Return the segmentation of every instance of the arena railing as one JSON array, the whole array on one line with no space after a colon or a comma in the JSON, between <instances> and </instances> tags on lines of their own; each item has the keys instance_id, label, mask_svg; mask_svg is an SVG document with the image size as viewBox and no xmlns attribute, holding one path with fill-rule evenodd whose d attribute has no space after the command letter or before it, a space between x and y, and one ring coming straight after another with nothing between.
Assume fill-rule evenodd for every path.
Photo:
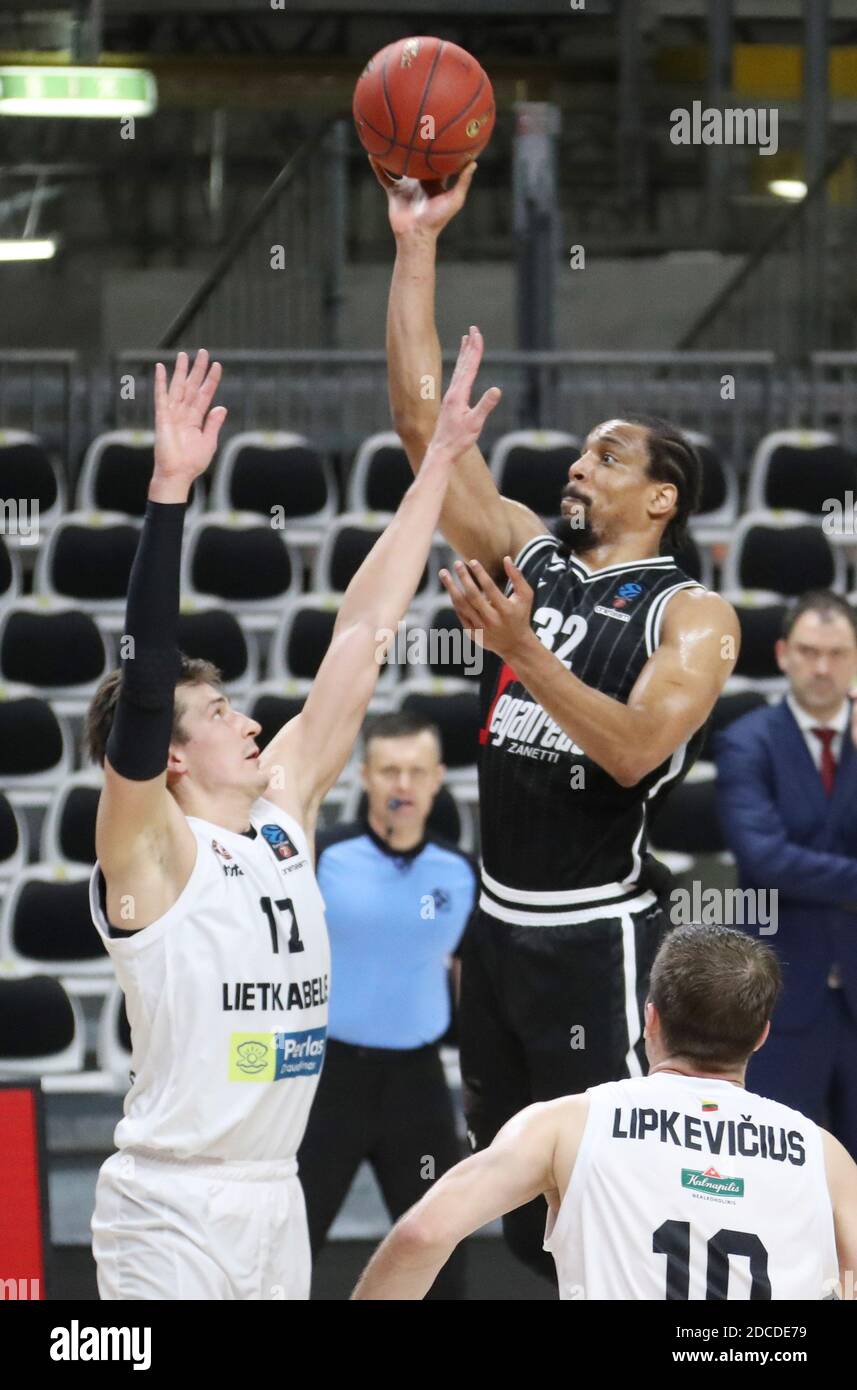
<instances>
[{"instance_id":1,"label":"arena railing","mask_svg":"<svg viewBox=\"0 0 857 1390\"><path fill-rule=\"evenodd\" d=\"M527 427L564 429L582 437L596 421L632 411L666 416L686 428L709 434L739 470L745 467L758 438L776 425L775 356L765 352L649 353L493 351L486 358L476 390L497 383L505 395L491 418L490 440L509 430ZM215 343L209 348L225 365L220 400L229 407L228 432L250 429L295 431L309 436L323 451L351 453L368 434L390 428L386 354L380 350L217 351ZM149 428L152 416L151 388L154 363L173 354L138 350L116 353L111 360L108 386L104 393L105 428ZM447 382L455 354L443 355Z\"/></svg>"},{"instance_id":2,"label":"arena railing","mask_svg":"<svg viewBox=\"0 0 857 1390\"><path fill-rule=\"evenodd\" d=\"M49 450L60 458L67 474L76 451L85 442L81 436L88 432L88 422L79 407L87 387L78 354L73 351L21 350L0 350L0 429L29 431L39 436Z\"/></svg>"}]
</instances>

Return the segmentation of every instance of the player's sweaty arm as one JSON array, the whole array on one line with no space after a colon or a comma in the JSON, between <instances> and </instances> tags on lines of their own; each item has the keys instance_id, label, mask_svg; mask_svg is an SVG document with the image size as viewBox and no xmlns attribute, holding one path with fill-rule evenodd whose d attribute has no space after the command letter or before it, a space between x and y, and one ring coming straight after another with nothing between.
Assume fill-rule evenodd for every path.
<instances>
[{"instance_id":1,"label":"player's sweaty arm","mask_svg":"<svg viewBox=\"0 0 857 1390\"><path fill-rule=\"evenodd\" d=\"M447 571L440 572L465 630L481 633L476 639L503 657L536 701L583 751L620 785L632 787L654 770L705 722L737 660L741 634L735 610L721 596L698 589L677 592L666 605L661 644L645 664L625 704L582 682L545 646L529 624L534 591L507 556L506 573L514 588L508 598L480 568L455 567L461 587L457 589Z\"/></svg>"},{"instance_id":2,"label":"player's sweaty arm","mask_svg":"<svg viewBox=\"0 0 857 1390\"><path fill-rule=\"evenodd\" d=\"M396 258L388 301L387 334L388 379L392 419L415 473L420 468L439 410L438 396L442 377L441 349L435 323L435 274L437 237L444 226L462 207L476 167L472 162L459 177L453 189L428 194L426 187L411 179L392 180L374 159L370 161L378 179L387 192L390 220L396 239ZM504 553L516 554L528 538L545 532L545 526L532 510L500 495L480 450L474 446L463 455L449 486L439 520L440 528L451 545L462 555L477 555L489 573L500 575ZM427 380L433 388L429 394L425 389Z\"/></svg>"},{"instance_id":3,"label":"player's sweaty arm","mask_svg":"<svg viewBox=\"0 0 857 1390\"><path fill-rule=\"evenodd\" d=\"M174 904L192 872L196 850L193 834L166 784L179 656L177 641L182 531L186 505L193 480L209 466L226 412L224 407L209 409L222 372L219 363L208 367L208 355L201 350L189 374L187 354L180 352L169 387L162 363L155 368L155 463L145 518L129 581L120 692L106 750L104 787L99 801L96 826L96 851L107 885L107 919L128 931L146 927Z\"/></svg>"},{"instance_id":4,"label":"player's sweaty arm","mask_svg":"<svg viewBox=\"0 0 857 1390\"><path fill-rule=\"evenodd\" d=\"M352 1300L422 1300L459 1242L493 1220L543 1194L556 1211L567 1186L588 1114L588 1098L583 1095L530 1105L503 1126L488 1149L460 1162L435 1182L427 1194L400 1219L372 1257L352 1294Z\"/></svg>"},{"instance_id":5,"label":"player's sweaty arm","mask_svg":"<svg viewBox=\"0 0 857 1390\"><path fill-rule=\"evenodd\" d=\"M842 1144L829 1132L822 1130L826 1172L833 1213L837 1253L840 1269L841 1295L843 1299L857 1300L857 1165Z\"/></svg>"},{"instance_id":6,"label":"player's sweaty arm","mask_svg":"<svg viewBox=\"0 0 857 1390\"><path fill-rule=\"evenodd\" d=\"M498 388L490 388L472 409L468 403L481 358L481 339L471 333L465 338L423 465L394 516L350 582L342 602L329 647L301 712L286 724L263 752L260 765L272 774L266 795L276 801L281 787L287 797L295 788L306 821L313 819L319 805L347 762L379 675L381 661L395 638L396 626L411 604L427 560L445 494L460 457L472 444L501 395Z\"/></svg>"}]
</instances>

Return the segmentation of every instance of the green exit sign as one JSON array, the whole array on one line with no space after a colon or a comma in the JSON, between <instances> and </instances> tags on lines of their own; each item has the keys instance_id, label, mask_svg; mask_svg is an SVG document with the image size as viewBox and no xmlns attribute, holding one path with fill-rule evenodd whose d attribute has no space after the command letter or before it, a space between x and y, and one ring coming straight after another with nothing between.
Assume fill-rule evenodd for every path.
<instances>
[{"instance_id":1,"label":"green exit sign","mask_svg":"<svg viewBox=\"0 0 857 1390\"><path fill-rule=\"evenodd\" d=\"M111 117L148 116L157 109L157 89L154 77L149 71L137 69L72 66L68 67L0 66L0 116Z\"/></svg>"}]
</instances>

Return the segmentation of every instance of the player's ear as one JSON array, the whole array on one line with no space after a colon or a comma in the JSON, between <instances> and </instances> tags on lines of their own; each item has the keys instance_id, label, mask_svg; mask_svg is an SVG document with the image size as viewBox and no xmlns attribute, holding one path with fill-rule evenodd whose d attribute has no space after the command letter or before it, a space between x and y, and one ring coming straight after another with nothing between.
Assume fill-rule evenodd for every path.
<instances>
[{"instance_id":1,"label":"player's ear","mask_svg":"<svg viewBox=\"0 0 857 1390\"><path fill-rule=\"evenodd\" d=\"M659 1020L657 1011L651 1000L647 999L644 1012L644 1037L648 1037L652 1035L653 1031L656 1031L659 1024Z\"/></svg>"},{"instance_id":2,"label":"player's ear","mask_svg":"<svg viewBox=\"0 0 857 1390\"><path fill-rule=\"evenodd\" d=\"M766 1023L763 1031L754 1047L753 1052L758 1051L764 1044L767 1040L770 1032L770 1020Z\"/></svg>"}]
</instances>

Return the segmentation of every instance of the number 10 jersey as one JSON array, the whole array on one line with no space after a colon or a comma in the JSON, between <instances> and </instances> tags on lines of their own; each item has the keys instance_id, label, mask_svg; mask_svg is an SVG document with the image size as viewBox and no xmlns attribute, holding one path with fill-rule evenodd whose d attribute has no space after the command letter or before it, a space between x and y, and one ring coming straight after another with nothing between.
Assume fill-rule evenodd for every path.
<instances>
[{"instance_id":1,"label":"number 10 jersey","mask_svg":"<svg viewBox=\"0 0 857 1390\"><path fill-rule=\"evenodd\" d=\"M330 956L323 901L302 827L273 803L260 797L250 809L252 837L192 816L187 819L198 845L195 866L184 889L169 911L151 925L121 937L112 935L106 915L103 875L97 862L90 881L91 916L113 961L125 998L132 1039L131 1084L114 1138L119 1149L138 1148L176 1159L273 1160L294 1157L301 1142L324 1058L330 977Z\"/></svg>"}]
</instances>

